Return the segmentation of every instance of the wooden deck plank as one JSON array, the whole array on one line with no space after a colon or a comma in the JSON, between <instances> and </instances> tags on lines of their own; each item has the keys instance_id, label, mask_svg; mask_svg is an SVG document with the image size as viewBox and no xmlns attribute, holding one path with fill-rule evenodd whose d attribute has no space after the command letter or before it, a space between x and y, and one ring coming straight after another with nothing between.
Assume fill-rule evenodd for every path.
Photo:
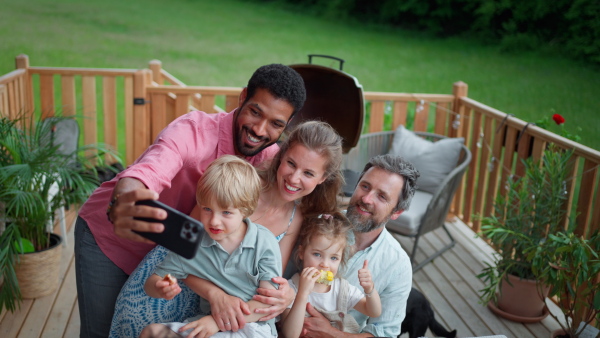
<instances>
[{"instance_id":1,"label":"wooden deck plank","mask_svg":"<svg viewBox=\"0 0 600 338\"><path fill-rule=\"evenodd\" d=\"M3 308L1 312L0 310L0 323L1 323L4 317L8 311L7 310Z\"/></svg>"},{"instance_id":2,"label":"wooden deck plank","mask_svg":"<svg viewBox=\"0 0 600 338\"><path fill-rule=\"evenodd\" d=\"M75 280L75 268L74 259L71 259L71 263L69 266L65 280L59 291L55 304L50 314L45 328L42 335L45 337L62 337L66 329L74 304L77 299Z\"/></svg>"},{"instance_id":3,"label":"wooden deck plank","mask_svg":"<svg viewBox=\"0 0 600 338\"><path fill-rule=\"evenodd\" d=\"M65 332L64 337L78 337L80 333L80 321L78 304L77 300L76 300L72 309L71 312L70 318L69 318Z\"/></svg>"},{"instance_id":4,"label":"wooden deck plank","mask_svg":"<svg viewBox=\"0 0 600 338\"><path fill-rule=\"evenodd\" d=\"M449 231L453 236L456 240L457 244L453 249L459 259L464 262L473 275L476 275L480 273L484 267L483 261L489 261L489 257L477 250L477 246L476 246L469 242L469 239L462 236L456 229L456 224L451 223L447 226ZM475 238L471 238L471 240L476 240Z\"/></svg>"},{"instance_id":5,"label":"wooden deck plank","mask_svg":"<svg viewBox=\"0 0 600 338\"><path fill-rule=\"evenodd\" d=\"M76 218L76 213L72 212L66 219L68 225L67 238L67 246L66 250L69 254L68 259L63 260L67 270L64 278L57 292L58 294L51 312L49 314L47 322L42 335L44 337L71 337L68 335L64 334L69 320L72 315L73 303L76 302L77 296L75 281L74 243L74 226Z\"/></svg>"},{"instance_id":6,"label":"wooden deck plank","mask_svg":"<svg viewBox=\"0 0 600 338\"><path fill-rule=\"evenodd\" d=\"M470 271L456 255L452 249L441 256L446 260L443 273L450 275L454 272L459 275L453 278L460 280L460 283L452 283L450 286L456 289L457 293L470 307L476 315L470 319L468 323L475 322L485 323L487 331L476 332L479 335L484 335L503 334L509 337L533 337L522 324L508 321L503 321L489 310L486 306L479 303L479 295L478 290L483 287L483 283L473 275ZM426 251L428 245L432 246L429 250L439 249L445 244L440 241L441 236L445 241L446 237L441 229L431 234L435 236L428 236L423 245ZM478 316L480 320L475 320ZM460 243L456 246L460 247ZM435 262L432 264L440 264Z\"/></svg>"},{"instance_id":7,"label":"wooden deck plank","mask_svg":"<svg viewBox=\"0 0 600 338\"><path fill-rule=\"evenodd\" d=\"M40 298L34 299L31 309L25 320L21 324L21 328L17 337L21 338L36 337L40 337L46 322L48 316L53 306L56 295L56 293Z\"/></svg>"},{"instance_id":8,"label":"wooden deck plank","mask_svg":"<svg viewBox=\"0 0 600 338\"><path fill-rule=\"evenodd\" d=\"M455 238L461 235L465 236L461 240L467 241L474 246L480 248L487 256L491 256L494 252L493 248L481 238L475 237L475 233L465 225L459 222L448 228L452 231L455 230L457 235ZM537 336L549 335L550 332L560 327L554 318L549 318L542 321L541 324L544 328L539 327L538 323L532 323L526 326L528 329ZM548 299L549 307L552 309L557 307ZM482 288L483 284L476 277L475 280L479 281L480 287L476 291ZM452 260L455 262L458 260Z\"/></svg>"},{"instance_id":9,"label":"wooden deck plank","mask_svg":"<svg viewBox=\"0 0 600 338\"><path fill-rule=\"evenodd\" d=\"M458 292L475 312L481 320L489 329L489 334L496 334L500 333L505 334L512 333L509 327L499 320L499 318L489 310L486 306L479 303L478 290L483 287L483 283L475 277L464 263L458 257L453 249L443 254L443 256L447 263L461 278L464 283L456 284L454 286ZM436 239L433 235L428 240L434 247L439 248L435 243Z\"/></svg>"},{"instance_id":10,"label":"wooden deck plank","mask_svg":"<svg viewBox=\"0 0 600 338\"><path fill-rule=\"evenodd\" d=\"M504 334L511 332L507 326L503 325L491 311L485 306L478 302L478 297L477 290L472 287L473 281L467 281L466 278L472 276L467 268L454 254L451 249L439 258L444 259L433 263L440 271L450 283L449 284L456 292L456 296L463 300L470 310L464 313L460 312L464 316L466 314L473 317L468 319L469 324L476 323L473 327L474 332L479 335ZM446 239L446 235L437 233L430 236L424 241L423 246L425 251L433 251L438 250L447 243L440 241L440 236ZM478 316L480 320L475 320Z\"/></svg>"},{"instance_id":11,"label":"wooden deck plank","mask_svg":"<svg viewBox=\"0 0 600 338\"><path fill-rule=\"evenodd\" d=\"M473 334L468 326L464 323L462 319L453 309L451 305L447 303L446 299L441 295L435 285L430 281L426 281L418 284L423 293L429 300L436 314L439 314L439 317L443 318L445 323L451 323L446 326L457 330L457 334L462 337L468 336L472 336ZM424 271L420 271L417 273L424 273Z\"/></svg>"},{"instance_id":12,"label":"wooden deck plank","mask_svg":"<svg viewBox=\"0 0 600 338\"><path fill-rule=\"evenodd\" d=\"M481 238L470 228L460 221L456 220L456 221L447 223L447 227L453 236L458 242L459 238L463 244L469 243L469 247L477 253L477 257L481 258L481 261L491 261L495 252L493 248L486 242Z\"/></svg>"},{"instance_id":13,"label":"wooden deck plank","mask_svg":"<svg viewBox=\"0 0 600 338\"><path fill-rule=\"evenodd\" d=\"M8 338L17 337L21 328L22 324L27 317L30 309L33 303L33 300L27 299L21 303L20 309L12 313L8 312L4 317L0 325L0 337L4 337Z\"/></svg>"},{"instance_id":14,"label":"wooden deck plank","mask_svg":"<svg viewBox=\"0 0 600 338\"><path fill-rule=\"evenodd\" d=\"M502 319L503 322L514 332L516 337L524 335L524 329L526 329L536 337L545 337L549 336L549 333L559 327L558 323L552 318L549 317L540 323L530 323L525 325ZM471 237L474 233L465 225L461 223L457 223L454 229L467 236L464 240L474 240L470 243L480 248L489 255L494 254L493 248L480 238ZM465 280L471 282L473 286L477 286L475 297L479 295L479 291L484 285L475 275L466 276ZM499 318L486 307L486 313L488 313L494 317ZM458 258L450 258L453 262L457 262ZM553 302L549 301L547 302L551 303Z\"/></svg>"},{"instance_id":15,"label":"wooden deck plank","mask_svg":"<svg viewBox=\"0 0 600 338\"><path fill-rule=\"evenodd\" d=\"M414 274L426 276L423 282L418 283L419 286L425 285L428 289L423 291L424 295L428 298L439 320L444 323L447 328L456 329L459 336L466 336L473 335L472 331L467 322L465 322L459 312L457 312L454 304L452 304L453 300L449 301L445 294L450 289L443 286L439 278L432 278L432 275L436 275L435 268L432 261ZM421 241L415 257L418 262L426 257L422 247L423 238ZM398 239L405 241L406 239L401 236L394 236Z\"/></svg>"}]
</instances>

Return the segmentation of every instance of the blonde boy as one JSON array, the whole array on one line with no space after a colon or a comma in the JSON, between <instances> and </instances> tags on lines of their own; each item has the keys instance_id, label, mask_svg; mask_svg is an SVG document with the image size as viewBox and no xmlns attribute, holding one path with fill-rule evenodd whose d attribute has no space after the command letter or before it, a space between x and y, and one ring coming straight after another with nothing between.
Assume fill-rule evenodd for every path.
<instances>
[{"instance_id":1,"label":"blonde boy","mask_svg":"<svg viewBox=\"0 0 600 338\"><path fill-rule=\"evenodd\" d=\"M256 207L260 190L260 180L254 168L244 160L231 155L226 155L212 162L198 183L196 197L199 210L199 219L204 225L204 231L200 231L201 242L196 256L192 259L188 260L170 252L145 283L145 290L150 297L171 299L181 292L179 285L165 277L168 273L176 279L181 279L185 282L188 275L194 275L212 282L230 295L241 298L247 302L252 313L246 316L246 326L235 333L230 331L218 332L218 328L210 313L210 303L201 297L199 315L179 323L150 324L142 332L140 337L177 337L184 336L209 337L229 337L238 336L267 337L276 336L274 321L257 322L263 315L254 313L254 309L268 306L251 300L258 287L274 289L278 286L270 281L272 277L281 276L281 256L278 243L272 233L262 226L252 223L248 217Z\"/></svg>"}]
</instances>

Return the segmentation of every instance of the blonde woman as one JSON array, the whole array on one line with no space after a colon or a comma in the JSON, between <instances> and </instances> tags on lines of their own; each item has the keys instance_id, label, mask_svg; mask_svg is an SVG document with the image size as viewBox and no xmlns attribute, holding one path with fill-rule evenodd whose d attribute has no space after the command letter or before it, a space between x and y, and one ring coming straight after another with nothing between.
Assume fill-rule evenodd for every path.
<instances>
[{"instance_id":1,"label":"blonde woman","mask_svg":"<svg viewBox=\"0 0 600 338\"><path fill-rule=\"evenodd\" d=\"M310 121L299 124L280 145L280 150L268 166L259 172L263 185L256 210L249 218L253 222L264 226L270 230L279 242L284 270L294 247L304 215L310 213L332 213L337 207L337 196L343 184L343 179L340 172L342 157L342 139L328 123L316 121ZM197 314L198 297L186 287L189 287L211 304L211 313L221 331L236 331L245 326L244 314L249 314L249 309L244 301L236 297L231 296L207 280L191 276L187 278L180 294L174 299L170 301L155 299L140 294L143 284L154 268L166 256L166 249L159 247L148 254L126 283L117 300L110 336L137 336L147 324L161 322L179 321ZM294 299L295 293L288 286L279 290L258 289L259 294L255 295L253 299L271 306L254 310L265 316L260 320L269 320L282 313ZM277 277L274 282L288 284L284 277ZM198 211L193 209L191 216L196 217Z\"/></svg>"}]
</instances>

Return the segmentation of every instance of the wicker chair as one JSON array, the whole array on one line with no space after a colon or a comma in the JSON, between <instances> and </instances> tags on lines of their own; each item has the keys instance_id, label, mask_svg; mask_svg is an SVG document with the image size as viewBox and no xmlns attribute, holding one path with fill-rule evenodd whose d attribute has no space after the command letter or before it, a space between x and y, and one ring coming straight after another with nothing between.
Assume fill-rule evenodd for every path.
<instances>
[{"instance_id":1,"label":"wicker chair","mask_svg":"<svg viewBox=\"0 0 600 338\"><path fill-rule=\"evenodd\" d=\"M414 244L410 256L413 267L413 271L417 271L429 262L454 246L456 242L446 227L445 220L455 193L471 159L471 151L463 144L461 148L457 165L443 180L434 194L423 191L417 190L411 204L410 209L406 211L396 220L390 220L386 225L387 230L400 235L414 238ZM387 154L390 150L395 131L388 131L366 134L362 135L357 146L350 151L344 158L344 167L346 171L346 177L351 177L353 172L361 172L370 158L380 154ZM440 227L442 227L449 237L449 243L441 249L420 262L414 261L420 237ZM446 137L445 136L422 132L414 132L419 136L434 142ZM353 183L348 180L346 190L351 190L356 184L356 178Z\"/></svg>"},{"instance_id":2,"label":"wicker chair","mask_svg":"<svg viewBox=\"0 0 600 338\"><path fill-rule=\"evenodd\" d=\"M75 119L58 119L48 118L44 120L43 124L52 123L54 124L52 129L51 138L52 145L59 146L58 153L65 155L73 154L77 150L78 146L77 144L79 136L79 127ZM55 211L55 215L59 222L61 234L63 239L62 244L65 248L68 246L66 225L65 220L65 206L59 208ZM54 182L49 190L48 199L52 200L62 187L59 187L58 183ZM53 224L50 219L46 227L47 232L52 233L53 231ZM71 163L75 164L75 159L74 157Z\"/></svg>"}]
</instances>

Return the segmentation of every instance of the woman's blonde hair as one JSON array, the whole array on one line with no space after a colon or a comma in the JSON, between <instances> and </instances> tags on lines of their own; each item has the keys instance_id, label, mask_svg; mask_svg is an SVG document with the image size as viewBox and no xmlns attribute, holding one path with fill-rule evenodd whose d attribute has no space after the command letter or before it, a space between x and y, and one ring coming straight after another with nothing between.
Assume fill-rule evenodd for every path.
<instances>
[{"instance_id":1,"label":"woman's blonde hair","mask_svg":"<svg viewBox=\"0 0 600 338\"><path fill-rule=\"evenodd\" d=\"M197 185L196 198L198 204L216 203L221 208L237 208L246 217L253 213L257 205L261 186L260 179L254 167L244 160L232 155L224 155L211 163L207 168Z\"/></svg>"},{"instance_id":2,"label":"woman's blonde hair","mask_svg":"<svg viewBox=\"0 0 600 338\"><path fill-rule=\"evenodd\" d=\"M344 267L348 259L351 255L351 244L348 237L351 231L351 224L344 214L338 211L328 214L313 214L305 216L298 236L297 245L298 249L294 254L294 259L297 266L302 268L302 263L299 257L301 249L304 250L316 236L324 236L334 242L342 244L344 249L340 261L340 268Z\"/></svg>"},{"instance_id":3,"label":"woman's blonde hair","mask_svg":"<svg viewBox=\"0 0 600 338\"><path fill-rule=\"evenodd\" d=\"M320 121L307 121L297 125L283 142L280 143L280 150L270 163L269 167L259 173L264 180L266 185L265 190L276 184L277 178L277 172L284 154L295 145L301 145L312 151L316 152L326 159L325 170L324 176L326 178L324 182L316 186L313 192L303 197L300 205L301 209L304 214L313 213L330 213L337 210L337 197L344 183L343 177L340 170L343 158L342 149L342 139L336 131L328 123Z\"/></svg>"}]
</instances>

